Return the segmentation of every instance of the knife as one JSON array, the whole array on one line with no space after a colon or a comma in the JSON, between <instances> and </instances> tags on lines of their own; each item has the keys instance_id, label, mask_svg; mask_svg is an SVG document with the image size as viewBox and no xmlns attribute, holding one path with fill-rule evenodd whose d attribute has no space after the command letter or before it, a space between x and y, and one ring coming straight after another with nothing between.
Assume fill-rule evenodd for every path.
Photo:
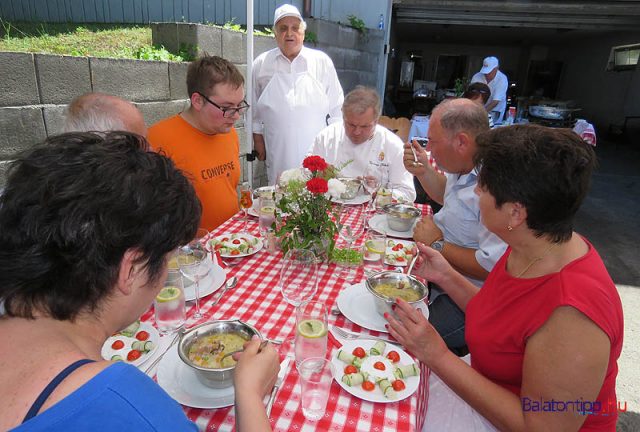
<instances>
[{"instance_id":1,"label":"knife","mask_svg":"<svg viewBox=\"0 0 640 432\"><path fill-rule=\"evenodd\" d=\"M278 390L282 385L285 377L288 371L291 360L291 356L287 355L283 360L280 365L280 370L277 376L276 382L273 388L269 399L267 405L266 409L267 417L270 417L271 412L273 404L274 403L276 394Z\"/></svg>"}]
</instances>

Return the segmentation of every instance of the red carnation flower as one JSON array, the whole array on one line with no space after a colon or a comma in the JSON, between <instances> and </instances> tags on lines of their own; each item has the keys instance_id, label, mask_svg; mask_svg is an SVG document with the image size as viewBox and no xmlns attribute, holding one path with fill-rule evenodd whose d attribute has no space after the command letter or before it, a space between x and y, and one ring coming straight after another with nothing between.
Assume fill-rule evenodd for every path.
<instances>
[{"instance_id":1,"label":"red carnation flower","mask_svg":"<svg viewBox=\"0 0 640 432\"><path fill-rule=\"evenodd\" d=\"M323 171L329 166L326 162L322 157L318 156L307 156L303 161L303 167L309 170L314 171Z\"/></svg>"},{"instance_id":2,"label":"red carnation flower","mask_svg":"<svg viewBox=\"0 0 640 432\"><path fill-rule=\"evenodd\" d=\"M313 178L306 182L306 186L307 190L313 194L325 194L328 190L328 184L327 180L317 177L319 178Z\"/></svg>"}]
</instances>

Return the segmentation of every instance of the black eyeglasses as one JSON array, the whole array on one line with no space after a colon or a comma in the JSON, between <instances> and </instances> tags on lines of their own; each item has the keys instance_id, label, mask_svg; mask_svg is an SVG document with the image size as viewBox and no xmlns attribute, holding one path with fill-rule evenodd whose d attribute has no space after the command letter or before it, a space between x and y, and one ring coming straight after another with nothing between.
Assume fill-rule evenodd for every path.
<instances>
[{"instance_id":1,"label":"black eyeglasses","mask_svg":"<svg viewBox=\"0 0 640 432\"><path fill-rule=\"evenodd\" d=\"M224 118L231 118L237 113L241 115L251 106L245 101L242 101L240 106L234 107L223 107L219 105L211 100L206 96L200 92L196 92L208 102L218 109L222 112Z\"/></svg>"}]
</instances>

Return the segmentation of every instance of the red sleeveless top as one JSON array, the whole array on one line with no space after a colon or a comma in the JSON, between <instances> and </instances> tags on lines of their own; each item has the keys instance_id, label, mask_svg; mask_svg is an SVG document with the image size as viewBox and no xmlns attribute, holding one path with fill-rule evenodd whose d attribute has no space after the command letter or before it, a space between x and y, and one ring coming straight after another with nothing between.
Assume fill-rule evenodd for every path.
<instances>
[{"instance_id":1,"label":"red sleeveless top","mask_svg":"<svg viewBox=\"0 0 640 432\"><path fill-rule=\"evenodd\" d=\"M621 302L617 290L596 250L588 241L588 253L568 264L559 272L531 279L519 279L508 274L506 270L507 259L511 252L510 247L497 263L479 292L467 305L465 337L471 354L472 367L488 378L519 396L522 383L522 369L527 338L534 334L548 319L554 310L561 306L571 306L583 313L605 332L610 339L611 347L608 367L602 387L595 401L588 401L583 405L556 404L554 409L548 401L522 400L523 409L543 411L545 404L548 409L577 412L582 410L591 411L580 431L615 431L617 412L615 385L618 370L617 361L621 353L623 337L623 315Z\"/></svg>"}]
</instances>

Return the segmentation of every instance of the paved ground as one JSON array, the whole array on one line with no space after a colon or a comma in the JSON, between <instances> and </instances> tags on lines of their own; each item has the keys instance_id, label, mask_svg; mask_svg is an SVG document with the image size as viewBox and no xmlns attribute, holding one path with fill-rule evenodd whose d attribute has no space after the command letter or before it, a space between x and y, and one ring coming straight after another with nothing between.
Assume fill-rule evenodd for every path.
<instances>
[{"instance_id":1,"label":"paved ground","mask_svg":"<svg viewBox=\"0 0 640 432\"><path fill-rule=\"evenodd\" d=\"M640 431L640 253L640 143L616 145L612 143L601 142L596 149L600 165L594 176L591 190L577 217L576 230L587 237L597 248L618 288L623 304L625 319L625 337L622 354L619 363L619 373L617 383L618 401L627 402L628 412L621 415L618 427L618 431Z\"/></svg>"}]
</instances>

